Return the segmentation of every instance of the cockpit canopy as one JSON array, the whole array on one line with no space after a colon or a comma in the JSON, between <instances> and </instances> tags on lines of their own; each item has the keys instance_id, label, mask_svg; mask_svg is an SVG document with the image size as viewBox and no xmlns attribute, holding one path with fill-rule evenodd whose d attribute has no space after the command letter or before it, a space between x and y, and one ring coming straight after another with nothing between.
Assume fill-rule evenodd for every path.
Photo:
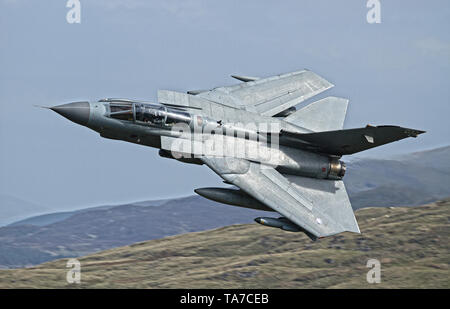
<instances>
[{"instance_id":1,"label":"cockpit canopy","mask_svg":"<svg viewBox=\"0 0 450 309\"><path fill-rule=\"evenodd\" d=\"M134 104L135 112L135 121L139 122L150 123L156 125L162 125L164 122L167 115L166 109L163 105L149 104Z\"/></svg>"},{"instance_id":2,"label":"cockpit canopy","mask_svg":"<svg viewBox=\"0 0 450 309\"><path fill-rule=\"evenodd\" d=\"M110 110L109 116L116 119L133 121L134 120L133 111L133 103L119 102L112 102L109 104Z\"/></svg>"},{"instance_id":3,"label":"cockpit canopy","mask_svg":"<svg viewBox=\"0 0 450 309\"><path fill-rule=\"evenodd\" d=\"M109 106L110 110L109 115L112 118L129 121L133 121L137 123L146 124L163 127L170 127L177 123L184 123L189 125L191 121L191 114L181 109L177 108L167 107L161 104L120 101L109 101Z\"/></svg>"}]
</instances>

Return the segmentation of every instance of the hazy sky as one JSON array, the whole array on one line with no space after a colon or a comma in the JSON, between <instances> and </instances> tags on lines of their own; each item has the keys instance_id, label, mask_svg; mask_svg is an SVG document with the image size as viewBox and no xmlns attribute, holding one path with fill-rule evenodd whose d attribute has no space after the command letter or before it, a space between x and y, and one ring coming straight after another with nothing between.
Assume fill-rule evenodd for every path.
<instances>
[{"instance_id":1,"label":"hazy sky","mask_svg":"<svg viewBox=\"0 0 450 309\"><path fill-rule=\"evenodd\" d=\"M50 111L34 108L33 104L52 105L78 100L96 100L106 97L123 97L155 101L157 88L181 91L210 88L234 83L229 74L265 76L307 68L318 73L337 86L323 95L336 95L351 98L345 128L358 127L368 124L394 124L429 131L417 139L409 139L365 152L366 156L388 155L430 148L449 144L450 87L450 2L446 0L421 1L381 0L381 24L367 24L366 0L326 1L213 1L81 0L81 24L66 23L66 0L0 0L0 194L8 194L61 210L101 204L171 197L192 194L194 188L221 184L219 177L205 167L192 166L159 157L155 149L101 138L94 132L74 124Z\"/></svg>"}]
</instances>

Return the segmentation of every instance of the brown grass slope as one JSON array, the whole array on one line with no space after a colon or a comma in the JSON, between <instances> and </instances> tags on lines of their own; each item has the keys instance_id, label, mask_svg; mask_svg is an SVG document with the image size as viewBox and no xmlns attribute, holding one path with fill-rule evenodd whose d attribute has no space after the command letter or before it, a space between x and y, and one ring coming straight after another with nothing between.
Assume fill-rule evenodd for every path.
<instances>
[{"instance_id":1,"label":"brown grass slope","mask_svg":"<svg viewBox=\"0 0 450 309\"><path fill-rule=\"evenodd\" d=\"M138 243L93 254L79 259L81 263L81 285L71 285L66 282L66 259L58 260L27 269L0 270L0 288L63 288L67 287L94 288L373 288L450 288L449 255L450 244L449 239L450 199L414 208L370 208L358 210L356 214L362 231L361 235L347 233L313 242L301 233L291 233L254 224L235 225L208 231L186 234ZM381 284L367 284L367 259L380 259L382 271Z\"/></svg>"}]
</instances>

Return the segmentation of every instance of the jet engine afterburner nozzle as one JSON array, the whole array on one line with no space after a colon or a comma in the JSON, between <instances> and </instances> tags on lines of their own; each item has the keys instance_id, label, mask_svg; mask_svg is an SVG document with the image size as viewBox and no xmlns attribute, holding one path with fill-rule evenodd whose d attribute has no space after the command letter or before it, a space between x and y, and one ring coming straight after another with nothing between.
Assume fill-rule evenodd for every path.
<instances>
[{"instance_id":1,"label":"jet engine afterburner nozzle","mask_svg":"<svg viewBox=\"0 0 450 309\"><path fill-rule=\"evenodd\" d=\"M339 180L343 178L345 174L346 170L346 166L345 163L336 158L334 158L330 160L330 165L328 177L330 179L334 179Z\"/></svg>"}]
</instances>

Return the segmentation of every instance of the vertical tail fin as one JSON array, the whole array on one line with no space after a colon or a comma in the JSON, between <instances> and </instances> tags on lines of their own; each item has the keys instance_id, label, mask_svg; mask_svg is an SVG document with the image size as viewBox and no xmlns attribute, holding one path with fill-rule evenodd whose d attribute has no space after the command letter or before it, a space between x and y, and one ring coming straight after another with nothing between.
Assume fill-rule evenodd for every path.
<instances>
[{"instance_id":1,"label":"vertical tail fin","mask_svg":"<svg viewBox=\"0 0 450 309\"><path fill-rule=\"evenodd\" d=\"M314 102L290 115L284 119L284 120L293 124L299 126L309 129L315 132L339 130L343 129L343 126L347 110L349 100L347 99L335 97L328 97L315 102Z\"/></svg>"}]
</instances>

